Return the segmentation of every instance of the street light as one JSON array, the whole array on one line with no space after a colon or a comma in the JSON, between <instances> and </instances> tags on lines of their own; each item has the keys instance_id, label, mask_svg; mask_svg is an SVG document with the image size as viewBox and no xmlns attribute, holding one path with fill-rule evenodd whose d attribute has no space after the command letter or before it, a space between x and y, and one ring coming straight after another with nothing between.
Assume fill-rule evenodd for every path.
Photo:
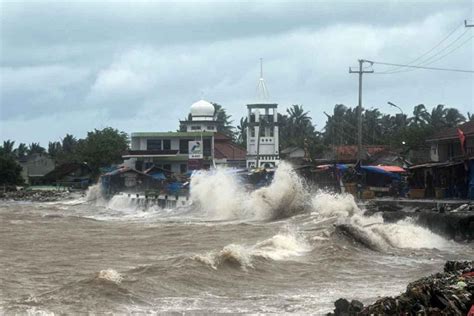
<instances>
[{"instance_id":1,"label":"street light","mask_svg":"<svg viewBox=\"0 0 474 316\"><path fill-rule=\"evenodd\" d=\"M400 110L402 115L404 115L404 113L402 109L400 107L393 103L389 101L387 102L390 106L395 107Z\"/></svg>"}]
</instances>

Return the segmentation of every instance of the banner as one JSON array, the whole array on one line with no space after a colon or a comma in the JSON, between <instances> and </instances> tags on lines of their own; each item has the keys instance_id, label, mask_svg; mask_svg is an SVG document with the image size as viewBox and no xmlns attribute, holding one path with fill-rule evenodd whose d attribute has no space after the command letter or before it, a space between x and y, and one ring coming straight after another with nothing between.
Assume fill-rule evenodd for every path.
<instances>
[{"instance_id":1,"label":"banner","mask_svg":"<svg viewBox=\"0 0 474 316\"><path fill-rule=\"evenodd\" d=\"M200 141L189 141L188 144L189 155L189 159L203 159L203 149L202 142Z\"/></svg>"}]
</instances>

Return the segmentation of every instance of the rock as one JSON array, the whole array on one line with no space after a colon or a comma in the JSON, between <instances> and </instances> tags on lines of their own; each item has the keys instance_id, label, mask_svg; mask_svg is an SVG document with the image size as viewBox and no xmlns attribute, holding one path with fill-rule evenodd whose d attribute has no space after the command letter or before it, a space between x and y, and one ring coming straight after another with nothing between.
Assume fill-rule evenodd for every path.
<instances>
[{"instance_id":1,"label":"rock","mask_svg":"<svg viewBox=\"0 0 474 316\"><path fill-rule=\"evenodd\" d=\"M380 299L373 304L364 308L361 302L354 300L350 303L345 299L340 299L335 302L336 308L333 315L424 315L466 315L474 302L474 261L446 261L443 273L439 273L414 281L407 286L406 292L396 297L387 297Z\"/></svg>"}]
</instances>

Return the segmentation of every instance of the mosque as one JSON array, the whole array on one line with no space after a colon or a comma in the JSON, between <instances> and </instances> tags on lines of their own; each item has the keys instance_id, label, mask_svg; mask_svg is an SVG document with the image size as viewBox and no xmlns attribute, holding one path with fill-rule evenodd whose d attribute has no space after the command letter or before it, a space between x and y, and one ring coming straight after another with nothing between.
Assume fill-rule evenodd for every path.
<instances>
[{"instance_id":1,"label":"mosque","mask_svg":"<svg viewBox=\"0 0 474 316\"><path fill-rule=\"evenodd\" d=\"M204 100L197 101L191 105L188 120L180 121L182 131L176 132L136 132L131 134L131 149L124 156L124 165L142 171L154 166L176 173L183 174L189 171L220 166L235 168L275 168L279 161L279 140L277 104L265 102L268 96L263 78L262 67L260 79L257 89L260 95L261 102L247 105L247 145L246 149L233 142L231 138L218 131L217 111L212 103Z\"/></svg>"}]
</instances>

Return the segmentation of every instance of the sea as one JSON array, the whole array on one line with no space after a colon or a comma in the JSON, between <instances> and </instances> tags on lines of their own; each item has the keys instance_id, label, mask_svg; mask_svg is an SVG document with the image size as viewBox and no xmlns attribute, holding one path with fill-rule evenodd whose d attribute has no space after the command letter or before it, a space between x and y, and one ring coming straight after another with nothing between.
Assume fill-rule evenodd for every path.
<instances>
[{"instance_id":1,"label":"sea","mask_svg":"<svg viewBox=\"0 0 474 316\"><path fill-rule=\"evenodd\" d=\"M191 179L190 205L173 209L137 206L125 195L104 199L98 185L91 187L85 196L78 196L59 202L26 202L0 201L0 315L70 315L81 314L98 315L213 314L222 313L245 314L324 314L334 310L334 301L342 297L369 304L384 296L397 295L404 291L409 282L442 270L446 260L472 260L474 256L473 244L456 242L440 236L408 219L386 224L380 215L366 216L364 207L357 204L351 195L329 193L311 188L288 165L280 164L270 186L251 191L234 175L223 170L200 172Z\"/></svg>"}]
</instances>

